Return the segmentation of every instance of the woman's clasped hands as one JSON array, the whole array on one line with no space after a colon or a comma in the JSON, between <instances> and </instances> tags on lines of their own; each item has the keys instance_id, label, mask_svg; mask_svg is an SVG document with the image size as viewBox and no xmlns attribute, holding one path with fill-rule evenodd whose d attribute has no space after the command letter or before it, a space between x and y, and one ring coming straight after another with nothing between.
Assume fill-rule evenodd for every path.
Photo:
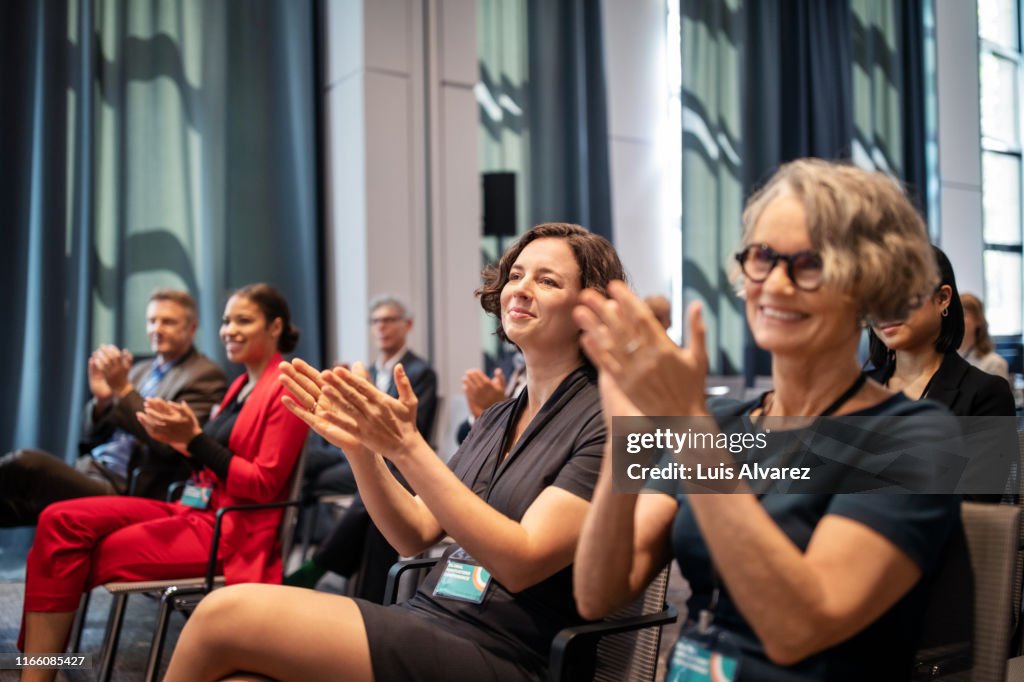
<instances>
[{"instance_id":1,"label":"woman's clasped hands","mask_svg":"<svg viewBox=\"0 0 1024 682\"><path fill-rule=\"evenodd\" d=\"M202 432L198 419L190 407L183 401L177 403L158 398L145 398L145 411L136 413L139 422L153 439L170 445L183 452L187 443Z\"/></svg>"},{"instance_id":2,"label":"woman's clasped hands","mask_svg":"<svg viewBox=\"0 0 1024 682\"><path fill-rule=\"evenodd\" d=\"M401 364L395 366L394 381L399 395L397 399L381 391L373 384L361 363L356 363L351 370L343 366L320 371L299 358L281 364L281 381L291 394L282 398L284 405L321 436L344 451L348 456L377 453L392 461L415 449L422 439L416 427L417 398Z\"/></svg>"}]
</instances>

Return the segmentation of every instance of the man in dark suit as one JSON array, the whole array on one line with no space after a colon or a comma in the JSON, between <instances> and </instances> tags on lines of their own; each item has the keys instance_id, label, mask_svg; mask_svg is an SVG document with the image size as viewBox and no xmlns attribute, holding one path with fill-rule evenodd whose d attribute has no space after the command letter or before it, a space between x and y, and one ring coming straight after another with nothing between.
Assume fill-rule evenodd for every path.
<instances>
[{"instance_id":1,"label":"man in dark suit","mask_svg":"<svg viewBox=\"0 0 1024 682\"><path fill-rule=\"evenodd\" d=\"M40 450L22 449L0 458L0 527L35 524L41 511L52 502L86 496L131 494L163 500L170 482L187 479L191 472L187 459L173 449L150 438L134 416L143 409L145 396L187 402L203 423L223 396L227 384L223 370L195 349L193 343L198 321L196 303L187 292L162 288L151 294L147 308L147 334L155 357L135 362L130 353L112 345L101 345L88 360L88 378L92 396L84 411L83 437L80 446L82 454L74 468L57 456Z\"/></svg>"},{"instance_id":2,"label":"man in dark suit","mask_svg":"<svg viewBox=\"0 0 1024 682\"><path fill-rule=\"evenodd\" d=\"M412 317L407 307L400 299L390 295L375 297L370 303L370 325L377 348L377 357L368 369L369 379L382 391L397 398L398 394L393 378L394 366L401 362L419 401L417 416L417 428L429 444L432 440L437 403L437 377L431 366L407 347L407 338L413 326ZM324 441L321 437L311 434L307 447L305 492L313 496L336 494L350 494L355 492L355 483L348 464L340 450Z\"/></svg>"},{"instance_id":3,"label":"man in dark suit","mask_svg":"<svg viewBox=\"0 0 1024 682\"><path fill-rule=\"evenodd\" d=\"M319 548L314 558L284 580L286 584L312 587L329 570L349 578L357 569L361 571L361 586L356 596L379 602L382 598L387 569L398 556L373 524L358 494L352 504ZM431 442L437 404L437 375L427 362L407 348L407 338L414 322L406 305L395 296L379 296L370 301L370 325L378 351L377 359L368 369L369 379L382 391L397 398L398 394L393 378L394 366L402 364L418 399L417 428L427 442ZM307 446L306 491L313 496L328 494L348 494L356 492L355 481L341 451L317 436L312 436Z\"/></svg>"}]
</instances>

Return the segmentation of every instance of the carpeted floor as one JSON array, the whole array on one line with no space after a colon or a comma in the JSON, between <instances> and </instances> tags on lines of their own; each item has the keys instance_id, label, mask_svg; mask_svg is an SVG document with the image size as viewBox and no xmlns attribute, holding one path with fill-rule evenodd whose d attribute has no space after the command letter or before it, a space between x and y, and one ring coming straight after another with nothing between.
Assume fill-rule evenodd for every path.
<instances>
[{"instance_id":1,"label":"carpeted floor","mask_svg":"<svg viewBox=\"0 0 1024 682\"><path fill-rule=\"evenodd\" d=\"M112 681L130 682L142 679L158 607L156 600L138 595L129 598ZM0 582L0 652L7 653L16 652L16 643L20 622L23 592L23 582ZM99 654L110 605L110 598L106 590L98 589L93 593L82 641L82 653L92 653L94 666L99 666ZM180 614L176 614L169 630L166 651L172 650L184 621ZM95 675L93 671L79 670L63 672L68 682L86 682L94 679ZM17 674L13 671L0 671L0 681L17 680ZM169 652L165 657L164 665L169 659Z\"/></svg>"},{"instance_id":2,"label":"carpeted floor","mask_svg":"<svg viewBox=\"0 0 1024 682\"><path fill-rule=\"evenodd\" d=\"M157 611L157 602L144 596L134 595L129 600L113 675L113 682L134 682L141 679L144 672ZM15 644L20 623L23 594L22 576L8 570L0 580L0 653L12 653L17 651ZM100 651L111 599L104 589L97 589L93 593L83 638L82 653L92 653L94 666L98 667ZM674 566L669 591L669 601L682 610L689 588ZM658 680L664 679L665 662L677 635L679 625L663 629ZM168 635L162 670L166 667L184 621L182 614L175 614ZM57 679L68 682L87 682L94 679L94 671L64 671ZM329 575L319 584L319 589L335 593L343 593L344 582ZM0 671L0 682L13 682L19 678L15 671Z\"/></svg>"}]
</instances>

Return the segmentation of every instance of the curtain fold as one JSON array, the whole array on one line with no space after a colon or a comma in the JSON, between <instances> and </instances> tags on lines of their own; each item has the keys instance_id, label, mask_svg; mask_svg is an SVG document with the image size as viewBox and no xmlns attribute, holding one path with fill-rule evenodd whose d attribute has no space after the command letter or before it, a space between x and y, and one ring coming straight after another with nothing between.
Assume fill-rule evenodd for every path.
<instances>
[{"instance_id":1,"label":"curtain fold","mask_svg":"<svg viewBox=\"0 0 1024 682\"><path fill-rule=\"evenodd\" d=\"M851 17L849 2L818 2L814 0L759 0L745 4L747 47L745 56L743 177L744 196L748 197L765 182L779 165L794 159L811 156L832 159L849 158L853 136ZM748 328L744 328L744 374L748 385L752 385L755 376L771 374L771 356L755 345Z\"/></svg>"},{"instance_id":2,"label":"curtain fold","mask_svg":"<svg viewBox=\"0 0 1024 682\"><path fill-rule=\"evenodd\" d=\"M98 201L96 214L98 286L94 304L94 343L116 337L133 350L147 347L142 320L148 294L156 286L178 286L194 292L201 306L197 346L221 362L225 361L217 333L227 292L250 282L265 281L279 287L291 303L293 318L303 331L296 354L321 362L317 186L314 3L310 1L269 0L257 3L238 1L211 3L97 0L97 30L102 48L98 80L102 97L98 115L96 176Z\"/></svg>"},{"instance_id":3,"label":"curtain fold","mask_svg":"<svg viewBox=\"0 0 1024 682\"><path fill-rule=\"evenodd\" d=\"M114 343L138 354L149 353L145 330L145 299L158 285L190 289L200 302L201 320L197 346L224 362L217 330L227 291L254 281L268 281L284 291L303 336L296 353L322 363L320 323L316 62L314 0L284 0L208 2L137 0L16 0L0 3L0 75L5 104L0 109L0 155L5 181L0 184L0 205L5 209L5 248L0 251L0 277L9 325L0 359L5 384L0 391L0 454L18 447L37 447L71 458L76 454L82 405L87 397L86 363L90 350L100 343Z\"/></svg>"},{"instance_id":4,"label":"curtain fold","mask_svg":"<svg viewBox=\"0 0 1024 682\"><path fill-rule=\"evenodd\" d=\"M600 3L587 0L529 0L528 11L528 94L530 105L528 113L531 164L530 183L532 204L530 213L533 223L559 221L574 222L612 240L612 221L606 93Z\"/></svg>"},{"instance_id":5,"label":"curtain fold","mask_svg":"<svg viewBox=\"0 0 1024 682\"><path fill-rule=\"evenodd\" d=\"M91 42L89 2L55 0L43 3L18 0L2 4L0 11L0 56L4 105L0 110L0 153L5 181L0 184L0 203L5 213L5 246L0 251L0 286L3 290L8 327L0 360L4 382L0 412L0 453L20 447L39 447L71 457L77 450L89 344L88 282L90 275L88 235L92 213L88 163L91 155Z\"/></svg>"},{"instance_id":6,"label":"curtain fold","mask_svg":"<svg viewBox=\"0 0 1024 682\"><path fill-rule=\"evenodd\" d=\"M745 327L740 302L729 283L728 268L730 255L739 241L743 196L741 152L744 143L742 127L742 50L744 35L742 7L739 0L720 2L684 2L680 6L681 79L683 280L685 302L702 301L708 348L715 350L709 358L711 372L725 374L738 372L742 365L742 341Z\"/></svg>"}]
</instances>

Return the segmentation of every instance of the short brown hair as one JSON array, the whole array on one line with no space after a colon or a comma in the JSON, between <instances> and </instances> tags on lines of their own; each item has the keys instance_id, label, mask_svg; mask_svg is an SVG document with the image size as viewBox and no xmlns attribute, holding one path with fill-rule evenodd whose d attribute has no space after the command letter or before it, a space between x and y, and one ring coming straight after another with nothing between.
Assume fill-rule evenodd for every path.
<instances>
[{"instance_id":1,"label":"short brown hair","mask_svg":"<svg viewBox=\"0 0 1024 682\"><path fill-rule=\"evenodd\" d=\"M615 249L607 239L592 233L578 225L566 223L544 223L534 227L522 235L501 257L498 263L488 265L482 272L484 283L475 293L479 296L482 308L497 318L498 324L496 333L504 342L508 339L501 324L500 303L501 291L509 280L511 268L525 247L533 241L544 238L565 239L572 250L581 274L581 288L592 288L607 296L607 284L614 279L626 280L626 274Z\"/></svg>"},{"instance_id":2,"label":"short brown hair","mask_svg":"<svg viewBox=\"0 0 1024 682\"><path fill-rule=\"evenodd\" d=\"M852 165L815 159L802 159L782 165L767 183L750 198L743 213L743 246L750 245L753 229L766 207L776 199L787 195L795 197L804 207L811 244L821 254L825 282L852 296L858 303L862 314L880 321L904 319L913 305L932 292L939 280L936 264L923 220L895 180L881 173L863 170ZM734 266L734 279L741 284L743 274Z\"/></svg>"},{"instance_id":3,"label":"short brown hair","mask_svg":"<svg viewBox=\"0 0 1024 682\"><path fill-rule=\"evenodd\" d=\"M198 321L198 310L197 305L193 297L187 291L170 288L160 288L153 291L149 297L148 302L161 301L170 301L175 303L186 309L190 321Z\"/></svg>"}]
</instances>

